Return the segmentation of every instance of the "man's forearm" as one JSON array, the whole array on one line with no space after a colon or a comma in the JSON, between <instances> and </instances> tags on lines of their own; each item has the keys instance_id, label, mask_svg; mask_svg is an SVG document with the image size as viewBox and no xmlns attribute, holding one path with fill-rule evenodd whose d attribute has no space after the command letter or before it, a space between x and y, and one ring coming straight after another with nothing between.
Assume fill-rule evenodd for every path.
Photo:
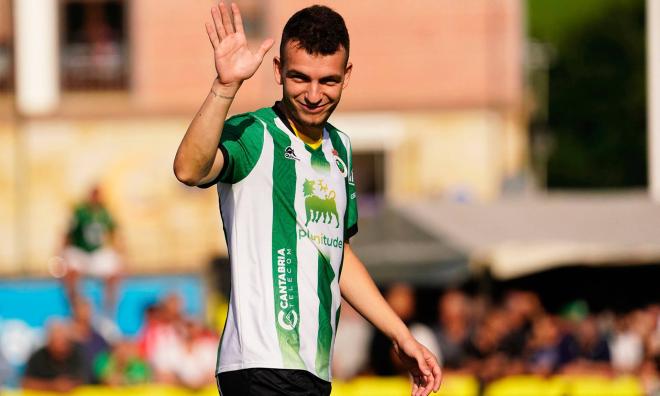
<instances>
[{"instance_id":1,"label":"man's forearm","mask_svg":"<svg viewBox=\"0 0 660 396\"><path fill-rule=\"evenodd\" d=\"M395 342L400 342L408 338L412 337L407 327L391 308L385 300L380 292L363 264L355 254L347 242L344 249L344 260L342 272L340 280L340 288L342 297L366 319L371 322L374 326Z\"/></svg>"},{"instance_id":2,"label":"man's forearm","mask_svg":"<svg viewBox=\"0 0 660 396\"><path fill-rule=\"evenodd\" d=\"M218 171L222 166L222 155L216 156L224 123L231 105L240 85L223 86L216 79L204 102L189 126L177 152L174 162L174 171L178 180L187 185L197 185L204 181L212 170Z\"/></svg>"}]
</instances>

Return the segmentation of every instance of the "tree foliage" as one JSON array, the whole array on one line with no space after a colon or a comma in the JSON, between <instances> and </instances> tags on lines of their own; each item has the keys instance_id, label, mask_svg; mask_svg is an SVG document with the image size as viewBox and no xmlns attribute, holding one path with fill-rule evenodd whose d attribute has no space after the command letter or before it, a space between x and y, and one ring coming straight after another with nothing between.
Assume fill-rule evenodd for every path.
<instances>
[{"instance_id":1,"label":"tree foliage","mask_svg":"<svg viewBox=\"0 0 660 396\"><path fill-rule=\"evenodd\" d=\"M607 8L568 33L556 44L557 58L550 70L549 99L549 125L555 144L548 163L548 187L585 187L590 188L644 186L646 181L646 87L645 44L645 13L643 0L627 0L623 1L607 1Z\"/></svg>"}]
</instances>

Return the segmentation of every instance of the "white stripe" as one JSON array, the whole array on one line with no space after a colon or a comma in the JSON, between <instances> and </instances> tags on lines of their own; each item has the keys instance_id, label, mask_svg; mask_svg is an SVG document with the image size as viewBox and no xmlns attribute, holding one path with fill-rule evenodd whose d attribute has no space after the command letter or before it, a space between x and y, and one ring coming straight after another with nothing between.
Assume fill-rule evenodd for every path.
<instances>
[{"instance_id":1,"label":"white stripe","mask_svg":"<svg viewBox=\"0 0 660 396\"><path fill-rule=\"evenodd\" d=\"M225 224L232 268L231 314L224 335L218 370L220 372L253 366L255 362L282 367L282 359L277 338L275 323L272 272L272 219L273 213L272 192L273 142L264 123L264 141L261 155L250 175L238 183L231 185L220 183L217 188L221 198L223 219ZM265 199L254 199L254 197L268 197Z\"/></svg>"}]
</instances>

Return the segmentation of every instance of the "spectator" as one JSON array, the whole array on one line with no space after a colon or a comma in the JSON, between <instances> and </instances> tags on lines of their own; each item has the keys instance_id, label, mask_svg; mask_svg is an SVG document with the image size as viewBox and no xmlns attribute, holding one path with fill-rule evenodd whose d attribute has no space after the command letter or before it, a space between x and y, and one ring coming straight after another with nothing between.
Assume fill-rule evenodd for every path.
<instances>
[{"instance_id":1,"label":"spectator","mask_svg":"<svg viewBox=\"0 0 660 396\"><path fill-rule=\"evenodd\" d=\"M385 299L395 312L409 328L414 337L421 343L427 347L436 357L440 353L434 334L428 327L420 323L414 323L413 319L415 312L415 299L414 290L408 284L395 284L388 289L385 295ZM376 331L370 343L370 366L376 375L387 376L392 376L407 373L407 371L401 364L389 338L380 332Z\"/></svg>"},{"instance_id":2,"label":"spectator","mask_svg":"<svg viewBox=\"0 0 660 396\"><path fill-rule=\"evenodd\" d=\"M444 369L457 370L463 366L467 357L466 347L469 340L471 330L469 301L467 296L462 292L455 290L450 290L443 295L439 300L438 305L438 311L439 325L436 330L436 333L441 354L441 362Z\"/></svg>"},{"instance_id":3,"label":"spectator","mask_svg":"<svg viewBox=\"0 0 660 396\"><path fill-rule=\"evenodd\" d=\"M362 317L348 304L348 303L342 302L341 313L337 333L335 340L332 365L333 378L344 380L349 380L359 374L364 368L368 362L369 350L369 342L372 337L373 329L371 325Z\"/></svg>"},{"instance_id":4,"label":"spectator","mask_svg":"<svg viewBox=\"0 0 660 396\"><path fill-rule=\"evenodd\" d=\"M71 339L70 327L65 322L54 322L49 326L47 344L32 354L28 361L22 385L25 389L60 392L70 392L77 386L85 382L85 371L83 357Z\"/></svg>"},{"instance_id":5,"label":"spectator","mask_svg":"<svg viewBox=\"0 0 660 396\"><path fill-rule=\"evenodd\" d=\"M131 340L120 340L115 345L111 352L105 351L100 354L96 359L94 363L94 369L95 375L103 384L111 386L127 386L148 383L151 379L151 371L147 363L140 358L136 345Z\"/></svg>"},{"instance_id":6,"label":"spectator","mask_svg":"<svg viewBox=\"0 0 660 396\"><path fill-rule=\"evenodd\" d=\"M71 327L73 340L80 348L86 373L86 383L96 383L98 379L95 377L92 369L93 363L99 353L106 351L109 347L108 342L96 330L92 324L92 307L88 300L78 295L72 302L72 320Z\"/></svg>"},{"instance_id":7,"label":"spectator","mask_svg":"<svg viewBox=\"0 0 660 396\"><path fill-rule=\"evenodd\" d=\"M181 339L169 346L169 353L158 358L156 369L157 381L196 390L201 389L215 382L215 370L218 340L216 336L206 330L199 322L192 320L187 320L181 329Z\"/></svg>"},{"instance_id":8,"label":"spectator","mask_svg":"<svg viewBox=\"0 0 660 396\"><path fill-rule=\"evenodd\" d=\"M180 328L183 324L181 310L182 302L180 297L175 293L170 293L160 302L154 306L148 307L145 312L146 316L145 323L138 340L141 356L153 367L157 369L162 364L161 361L167 362L171 361L172 347L181 343Z\"/></svg>"},{"instance_id":9,"label":"spectator","mask_svg":"<svg viewBox=\"0 0 660 396\"><path fill-rule=\"evenodd\" d=\"M501 341L501 350L510 357L517 358L521 357L532 331L532 322L534 318L542 313L541 304L536 294L530 292L518 291L512 291L506 294L504 302L504 307L507 318L506 318L509 328L507 333Z\"/></svg>"},{"instance_id":10,"label":"spectator","mask_svg":"<svg viewBox=\"0 0 660 396\"><path fill-rule=\"evenodd\" d=\"M120 255L121 249L117 235L117 225L102 201L100 187L94 187L86 200L75 207L69 227L64 239L61 253L67 268L64 278L64 282L70 301L74 301L78 295L78 281L81 275L88 275L103 279L105 284L104 308L107 316L112 317L116 296L116 292L121 270L121 262Z\"/></svg>"},{"instance_id":11,"label":"spectator","mask_svg":"<svg viewBox=\"0 0 660 396\"><path fill-rule=\"evenodd\" d=\"M644 357L644 341L639 331L639 327L634 322L636 318L634 313L630 313L618 319L614 335L611 341L610 348L611 353L612 367L619 372L628 373L634 372L638 368L642 362Z\"/></svg>"},{"instance_id":12,"label":"spectator","mask_svg":"<svg viewBox=\"0 0 660 396\"><path fill-rule=\"evenodd\" d=\"M529 372L535 374L546 376L553 374L559 368L560 362L560 348L561 334L556 319L549 315L544 315L537 318L534 322L531 336L528 343L528 357L527 361Z\"/></svg>"},{"instance_id":13,"label":"spectator","mask_svg":"<svg viewBox=\"0 0 660 396\"><path fill-rule=\"evenodd\" d=\"M506 355L501 350L501 343L505 335L509 333L510 329L505 311L501 309L491 309L477 326L467 343L466 348L466 352L468 359L466 361L466 368L471 372L475 374L482 383L489 382L498 378L505 374L509 361ZM511 364L511 369L519 367Z\"/></svg>"}]
</instances>

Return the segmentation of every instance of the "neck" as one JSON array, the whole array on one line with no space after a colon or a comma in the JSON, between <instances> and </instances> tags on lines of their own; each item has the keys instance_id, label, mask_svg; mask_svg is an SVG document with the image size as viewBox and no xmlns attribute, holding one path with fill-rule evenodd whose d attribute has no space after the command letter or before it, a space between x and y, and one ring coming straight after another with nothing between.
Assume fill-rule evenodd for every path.
<instances>
[{"instance_id":1,"label":"neck","mask_svg":"<svg viewBox=\"0 0 660 396\"><path fill-rule=\"evenodd\" d=\"M305 126L301 125L292 117L291 113L286 106L283 101L278 102L279 107L283 112L295 133L306 143L313 143L317 142L322 138L323 130L322 126L317 127Z\"/></svg>"}]
</instances>

